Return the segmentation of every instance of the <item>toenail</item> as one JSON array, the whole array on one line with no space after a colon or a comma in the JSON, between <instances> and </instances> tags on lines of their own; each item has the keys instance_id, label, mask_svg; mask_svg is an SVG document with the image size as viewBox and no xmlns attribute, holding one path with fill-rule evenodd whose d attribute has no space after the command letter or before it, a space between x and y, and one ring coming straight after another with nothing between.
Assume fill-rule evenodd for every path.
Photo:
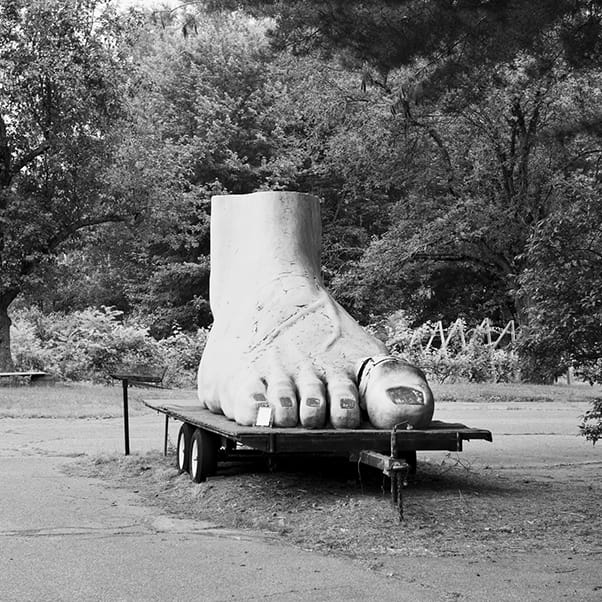
<instances>
[{"instance_id":1,"label":"toenail","mask_svg":"<svg viewBox=\"0 0 602 602\"><path fill-rule=\"evenodd\" d=\"M320 399L312 397L310 397L306 399L306 405L309 407L319 407L321 404Z\"/></svg>"},{"instance_id":2,"label":"toenail","mask_svg":"<svg viewBox=\"0 0 602 602\"><path fill-rule=\"evenodd\" d=\"M280 403L283 408L289 408L293 407L293 403L290 397L280 397Z\"/></svg>"},{"instance_id":3,"label":"toenail","mask_svg":"<svg viewBox=\"0 0 602 602\"><path fill-rule=\"evenodd\" d=\"M352 398L341 398L340 401L340 407L343 409L352 409L356 407L356 400Z\"/></svg>"},{"instance_id":4,"label":"toenail","mask_svg":"<svg viewBox=\"0 0 602 602\"><path fill-rule=\"evenodd\" d=\"M259 402L263 402L267 401L265 395L256 393L257 394L253 394L253 398L254 400Z\"/></svg>"},{"instance_id":5,"label":"toenail","mask_svg":"<svg viewBox=\"0 0 602 602\"><path fill-rule=\"evenodd\" d=\"M395 387L387 389L387 392L394 404L401 405L401 404L408 405L424 405L424 397L421 391L407 387Z\"/></svg>"}]
</instances>

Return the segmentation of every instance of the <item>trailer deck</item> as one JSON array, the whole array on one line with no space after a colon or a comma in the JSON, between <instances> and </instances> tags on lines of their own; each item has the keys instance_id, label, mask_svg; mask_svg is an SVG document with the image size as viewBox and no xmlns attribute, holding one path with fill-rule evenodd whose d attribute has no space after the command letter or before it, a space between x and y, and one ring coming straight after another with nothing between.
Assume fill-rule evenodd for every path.
<instances>
[{"instance_id":1,"label":"trailer deck","mask_svg":"<svg viewBox=\"0 0 602 602\"><path fill-rule=\"evenodd\" d=\"M186 400L144 400L145 405L173 419L202 428L217 435L231 439L251 448L268 453L294 453L339 454L371 449L384 452L389 450L391 441L391 431L372 428L368 423L357 429L308 429L300 427L289 428L246 426L241 426L223 416L199 407L197 402ZM468 427L462 424L433 421L428 429L396 429L396 443L398 451L424 451L428 450L461 451L463 442L474 439L492 440L491 431Z\"/></svg>"},{"instance_id":2,"label":"trailer deck","mask_svg":"<svg viewBox=\"0 0 602 602\"><path fill-rule=\"evenodd\" d=\"M356 429L308 429L300 427L286 428L254 426L242 426L220 415L199 407L197 400L184 399L160 400L143 400L146 406L165 415L165 430L164 453L167 453L167 439L169 419L175 419L183 423L178 436L178 466L181 472L189 472L194 482L201 482L216 472L218 459L240 455L241 447L265 453L270 458L279 455L301 454L346 456L351 460L375 467L391 478L392 499L402 517L402 503L401 486L405 484L407 475L416 471L416 451L462 451L464 441L475 440L493 441L489 430L468 427L462 424L433 421L427 429L406 428L405 423L390 430L375 429L367 423Z\"/></svg>"}]
</instances>

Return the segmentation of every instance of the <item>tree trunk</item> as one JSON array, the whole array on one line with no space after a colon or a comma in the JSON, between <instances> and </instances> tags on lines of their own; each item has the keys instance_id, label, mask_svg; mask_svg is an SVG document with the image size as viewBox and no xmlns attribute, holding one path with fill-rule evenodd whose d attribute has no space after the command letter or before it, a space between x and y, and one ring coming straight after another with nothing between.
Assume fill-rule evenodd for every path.
<instances>
[{"instance_id":1,"label":"tree trunk","mask_svg":"<svg viewBox=\"0 0 602 602\"><path fill-rule=\"evenodd\" d=\"M14 371L14 365L11 354L10 345L10 329L11 321L8 313L8 309L11 303L14 299L16 295L11 293L0 294L0 372Z\"/></svg>"},{"instance_id":2,"label":"tree trunk","mask_svg":"<svg viewBox=\"0 0 602 602\"><path fill-rule=\"evenodd\" d=\"M514 296L515 319L518 327L527 327L529 324L529 316L533 303L532 299L523 291L520 289L520 285L514 284L515 288L517 291Z\"/></svg>"}]
</instances>

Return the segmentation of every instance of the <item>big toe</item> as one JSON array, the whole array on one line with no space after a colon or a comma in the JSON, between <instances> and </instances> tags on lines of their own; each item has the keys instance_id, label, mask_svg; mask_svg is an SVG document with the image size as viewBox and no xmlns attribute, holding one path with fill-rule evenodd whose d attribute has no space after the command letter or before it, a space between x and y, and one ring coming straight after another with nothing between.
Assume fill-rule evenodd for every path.
<instances>
[{"instance_id":1,"label":"big toe","mask_svg":"<svg viewBox=\"0 0 602 602\"><path fill-rule=\"evenodd\" d=\"M423 373L417 368L400 359L391 357L367 359L358 377L361 400L366 407L370 421L376 428L389 429L400 423L405 423L409 426L416 428L426 428L431 421L434 411L434 401L432 392Z\"/></svg>"}]
</instances>

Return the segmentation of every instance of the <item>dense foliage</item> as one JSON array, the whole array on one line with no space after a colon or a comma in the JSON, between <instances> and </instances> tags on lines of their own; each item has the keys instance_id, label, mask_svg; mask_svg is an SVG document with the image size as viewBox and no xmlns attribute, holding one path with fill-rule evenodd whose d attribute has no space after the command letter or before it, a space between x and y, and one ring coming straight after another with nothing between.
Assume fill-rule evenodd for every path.
<instances>
[{"instance_id":1,"label":"dense foliage","mask_svg":"<svg viewBox=\"0 0 602 602\"><path fill-rule=\"evenodd\" d=\"M94 0L77 0L73 2L6 0L0 7L0 369L10 368L8 307L23 289L42 277L44 264L61 251L61 246L74 241L81 230L106 222L125 220L138 200L123 190L113 191L108 172L113 171L113 181L120 180L128 171L117 151L129 129L125 104L133 66L129 61L131 44L126 21L118 16L110 6L104 7Z\"/></svg>"},{"instance_id":2,"label":"dense foliage","mask_svg":"<svg viewBox=\"0 0 602 602\"><path fill-rule=\"evenodd\" d=\"M194 387L198 365L206 340L206 331L200 330L194 333L177 330L159 341L150 335L149 330L139 319L131 318L124 319L121 312L110 308L103 307L67 313L45 313L33 310L16 311L13 316L13 352L17 368L22 370L35 369L47 370L62 379L79 381L110 382L110 373L142 366L160 371L165 369L164 384L174 387Z\"/></svg>"},{"instance_id":3,"label":"dense foliage","mask_svg":"<svg viewBox=\"0 0 602 602\"><path fill-rule=\"evenodd\" d=\"M504 341L504 345L496 346L491 344L487 336L487 331L482 325L469 330L462 320L463 330L468 335L463 337L453 336L453 329L444 331L447 344L443 346L440 339L435 341L433 335L437 330L437 324L426 323L417 328L411 327L406 314L402 311L398 311L378 321L368 327L375 335L385 342L390 352L418 366L427 374L429 381L441 383L472 382L516 382L520 376L520 367L515 347L512 341Z\"/></svg>"},{"instance_id":4,"label":"dense foliage","mask_svg":"<svg viewBox=\"0 0 602 602\"><path fill-rule=\"evenodd\" d=\"M548 381L573 363L593 380L599 380L600 324L597 262L600 257L600 144L601 124L602 6L600 2L538 0L534 2L454 2L402 0L373 2L234 0L228 4L274 18L269 34L274 46L301 56L337 57L342 64L361 73L361 87L376 89L393 114L383 125L381 136L385 152L379 156L377 171L394 204L385 233L373 240L361 257L336 274L333 284L341 299L362 319L407 307L418 323L427 319L490 316L499 321L513 317L522 327L521 351L525 377Z\"/></svg>"},{"instance_id":5,"label":"dense foliage","mask_svg":"<svg viewBox=\"0 0 602 602\"><path fill-rule=\"evenodd\" d=\"M158 340L151 335L150 329L143 316L126 316L114 308L101 307L68 312L43 312L31 308L15 311L13 317L13 351L16 367L21 370L40 369L47 370L64 380L103 382L110 382L110 373L125 369L148 368L160 371L165 368L164 384L175 387L194 387L197 369L207 338L207 329L186 332L176 328L168 335ZM435 347L426 350L420 343L422 331L410 328L404 314L399 312L372 326L374 333L386 342L392 353L412 362L422 368L432 382L511 382L517 379L518 367L516 354L511 346L503 349L492 349L476 329L467 346L451 345L443 352Z\"/></svg>"},{"instance_id":6,"label":"dense foliage","mask_svg":"<svg viewBox=\"0 0 602 602\"><path fill-rule=\"evenodd\" d=\"M602 398L598 398L592 402L592 408L585 413L582 418L582 422L579 427L582 435L594 445L599 440L602 438Z\"/></svg>"},{"instance_id":7,"label":"dense foliage","mask_svg":"<svg viewBox=\"0 0 602 602\"><path fill-rule=\"evenodd\" d=\"M602 297L599 292L602 288L602 197L599 183L582 173L576 175L564 191L566 202L565 210L538 225L538 235L531 238L528 250L531 264L522 276L522 286L531 300L528 323L522 345L533 362L524 362L524 372L534 380L551 380L569 366L574 366L578 374L591 383L602 382Z\"/></svg>"},{"instance_id":8,"label":"dense foliage","mask_svg":"<svg viewBox=\"0 0 602 602\"><path fill-rule=\"evenodd\" d=\"M157 340L211 325L208 301L209 199L214 193L280 189L310 191L321 198L324 230L324 278L337 297L363 323L377 323L403 307L407 332L427 321L464 319L477 325L486 316L501 324L513 318L520 327L520 372L526 378L547 382L571 366L592 382L600 382L602 334L600 140L602 130L601 11L599 2L465 2L417 1L341 2L234 0L227 2L188 3L181 9L146 14L101 12L97 27L82 30L95 41L66 53L63 45L51 48L63 62L45 67L42 51L22 66L15 46L3 46L3 65L33 76L44 67L66 91L50 109L56 133L49 137L26 110L10 120L13 164L37 150L34 162L2 189L20 225L22 254L9 264L21 272L10 293L23 292L18 306L36 305L44 312L86 312L106 304L122 312L110 320L127 320L136 314ZM72 2L8 2L7 6L34 8L1 12L3 23L19 39L34 31L40 40L65 40L90 18L91 2L79 2L80 11L62 10ZM517 373L516 359L476 346L455 364L439 354L415 358L440 379L510 379ZM68 17L67 33L48 36ZM101 225L72 237L83 226L113 219ZM43 189L41 177L51 175L53 186ZM26 248L24 239L43 242Z\"/></svg>"}]
</instances>

